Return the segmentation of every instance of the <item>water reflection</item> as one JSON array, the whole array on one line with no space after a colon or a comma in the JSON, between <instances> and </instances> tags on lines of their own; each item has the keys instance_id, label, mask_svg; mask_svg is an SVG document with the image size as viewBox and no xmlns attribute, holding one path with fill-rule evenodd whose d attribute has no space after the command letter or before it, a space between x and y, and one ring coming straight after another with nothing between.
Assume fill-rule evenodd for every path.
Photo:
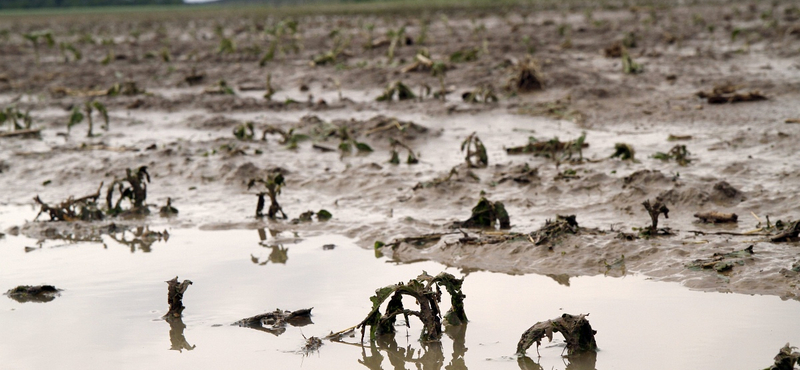
<instances>
[{"instance_id":1,"label":"water reflection","mask_svg":"<svg viewBox=\"0 0 800 370\"><path fill-rule=\"evenodd\" d=\"M288 248L286 248L281 245L272 245L268 246L264 246L271 249L270 255L262 261L260 258L255 256L251 253L251 261L256 264L261 265L265 265L270 262L274 263L282 264L286 264L288 257Z\"/></svg>"},{"instance_id":2,"label":"water reflection","mask_svg":"<svg viewBox=\"0 0 800 370\"><path fill-rule=\"evenodd\" d=\"M119 243L128 246L130 250L132 254L138 249L145 253L151 252L151 246L156 242L167 242L170 235L166 229L162 232L156 231L151 231L148 226L139 226L130 231L123 229L118 233L114 230L110 228L109 237Z\"/></svg>"},{"instance_id":3,"label":"water reflection","mask_svg":"<svg viewBox=\"0 0 800 370\"><path fill-rule=\"evenodd\" d=\"M565 370L596 370L596 361L597 353L592 351L576 356L565 358L566 365ZM520 370L543 370L542 366L529 357L524 355L519 357L517 361Z\"/></svg>"},{"instance_id":4,"label":"water reflection","mask_svg":"<svg viewBox=\"0 0 800 370\"><path fill-rule=\"evenodd\" d=\"M465 343L466 331L468 324L445 328L445 333L453 342L450 361L446 366L444 353L441 342L421 343L422 348L418 351L410 345L403 347L398 345L393 334L383 335L370 343L369 347L362 346L362 358L357 362L372 370L385 370L382 366L384 359L388 358L391 368L396 370L405 369L407 364L412 364L415 368L423 370L467 370L465 363L464 356L467 350Z\"/></svg>"},{"instance_id":5,"label":"water reflection","mask_svg":"<svg viewBox=\"0 0 800 370\"><path fill-rule=\"evenodd\" d=\"M196 348L196 345L190 345L187 341L184 335L184 330L186 326L180 317L176 317L168 316L166 319L170 326L169 336L170 336L171 347L170 350L176 350L180 352L185 349L185 350L190 351Z\"/></svg>"}]
</instances>

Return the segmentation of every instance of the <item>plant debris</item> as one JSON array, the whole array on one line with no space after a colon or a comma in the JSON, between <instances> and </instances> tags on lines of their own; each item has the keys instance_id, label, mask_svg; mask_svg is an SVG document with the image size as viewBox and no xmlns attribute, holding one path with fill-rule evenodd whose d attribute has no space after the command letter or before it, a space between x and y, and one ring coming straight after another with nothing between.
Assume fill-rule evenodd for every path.
<instances>
[{"instance_id":1,"label":"plant debris","mask_svg":"<svg viewBox=\"0 0 800 370\"><path fill-rule=\"evenodd\" d=\"M392 101L395 95L397 96L397 100L401 101L415 99L417 96L412 92L410 88L401 82L397 81L388 85L383 94L376 98L376 101L382 102L385 101Z\"/></svg>"},{"instance_id":2,"label":"plant debris","mask_svg":"<svg viewBox=\"0 0 800 370\"><path fill-rule=\"evenodd\" d=\"M772 242L779 242L796 241L800 232L800 221L794 221L780 233L769 240Z\"/></svg>"},{"instance_id":3,"label":"plant debris","mask_svg":"<svg viewBox=\"0 0 800 370\"><path fill-rule=\"evenodd\" d=\"M542 74L540 66L536 60L528 57L524 60L515 63L512 68L512 75L507 84L507 88L512 91L522 93L536 91L544 89L544 78Z\"/></svg>"},{"instance_id":4,"label":"plant debris","mask_svg":"<svg viewBox=\"0 0 800 370\"><path fill-rule=\"evenodd\" d=\"M391 152L391 157L389 163L397 165L400 163L399 154L396 149L398 146L407 150L408 153L406 163L409 164L416 164L420 162L414 152L409 146L402 142L396 139L390 138Z\"/></svg>"},{"instance_id":5,"label":"plant debris","mask_svg":"<svg viewBox=\"0 0 800 370\"><path fill-rule=\"evenodd\" d=\"M162 217L165 217L177 215L179 213L178 209L172 206L171 199L169 196L167 199L167 204L164 206L160 208L159 213Z\"/></svg>"},{"instance_id":6,"label":"plant debris","mask_svg":"<svg viewBox=\"0 0 800 370\"><path fill-rule=\"evenodd\" d=\"M657 197L654 203L651 203L649 199L644 201L642 204L648 213L651 220L651 224L648 230L646 235L651 236L657 235L659 231L658 226L658 219L661 214L663 214L665 218L669 218L668 216L669 210L660 198ZM663 233L668 233L665 229Z\"/></svg>"},{"instance_id":7,"label":"plant debris","mask_svg":"<svg viewBox=\"0 0 800 370\"><path fill-rule=\"evenodd\" d=\"M537 352L543 338L547 337L551 342L553 337L553 333L558 332L564 336L566 343L567 357L571 357L578 356L586 352L597 352L597 345L594 336L597 332L593 330L589 322L586 318L589 314L572 315L564 313L559 317L554 319L536 323L523 333L517 345L517 355L524 355L527 349L536 342L537 348Z\"/></svg>"},{"instance_id":8,"label":"plant debris","mask_svg":"<svg viewBox=\"0 0 800 370\"><path fill-rule=\"evenodd\" d=\"M75 199L71 197L57 205L51 206L41 200L38 195L34 197L34 201L40 206L40 210L34 220L35 222L42 213L46 213L50 216L50 221L75 221L80 220L84 221L103 220L103 212L98 208L97 201L101 194L103 183L101 183L96 193Z\"/></svg>"},{"instance_id":9,"label":"plant debris","mask_svg":"<svg viewBox=\"0 0 800 370\"><path fill-rule=\"evenodd\" d=\"M621 57L622 63L623 73L628 74L639 74L644 72L644 66L641 64L634 61L627 50L627 49L623 48Z\"/></svg>"},{"instance_id":10,"label":"plant debris","mask_svg":"<svg viewBox=\"0 0 800 370\"><path fill-rule=\"evenodd\" d=\"M362 333L361 340L363 341L366 331L366 327L370 326L370 341L375 341L379 336L396 333L395 324L396 316L403 315L406 322L406 326L410 326L409 315L418 317L424 325L420 339L423 342L435 342L440 340L442 333L442 319L447 325L456 326L466 324L468 320L465 313L463 303L465 296L461 289L464 279L457 279L453 275L443 272L434 277L423 271L421 275L405 284L401 283L384 287L376 290L375 296L371 297L373 307L364 320L353 328L328 335L325 339L340 340L344 333L360 328ZM441 299L441 288L445 288L451 298L451 308L443 317L439 305ZM419 307L419 312L404 308L402 298L403 294L415 299ZM389 298L385 312L381 315L380 306Z\"/></svg>"},{"instance_id":11,"label":"plant debris","mask_svg":"<svg viewBox=\"0 0 800 370\"><path fill-rule=\"evenodd\" d=\"M696 270L711 269L719 273L729 272L735 265L745 265L745 258L751 258L754 253L752 244L745 249L728 253L714 253L711 258L702 259L698 259L686 265L687 268Z\"/></svg>"},{"instance_id":12,"label":"plant debris","mask_svg":"<svg viewBox=\"0 0 800 370\"><path fill-rule=\"evenodd\" d=\"M302 309L294 311L285 311L280 309L240 320L232 324L235 326L246 327L262 331L268 332L277 336L285 332L287 324L298 327L314 324L310 317L313 307L308 309Z\"/></svg>"},{"instance_id":13,"label":"plant debris","mask_svg":"<svg viewBox=\"0 0 800 370\"><path fill-rule=\"evenodd\" d=\"M794 351L798 347L793 347L788 343L783 347L781 348L779 352L774 358L775 361L773 365L763 370L796 370L795 366L800 362L800 352Z\"/></svg>"},{"instance_id":14,"label":"plant debris","mask_svg":"<svg viewBox=\"0 0 800 370\"><path fill-rule=\"evenodd\" d=\"M316 216L318 221L326 221L332 219L332 214L328 211L322 208L319 212L314 212L310 210L303 213L296 219L292 219L292 223L311 222L313 217Z\"/></svg>"},{"instance_id":15,"label":"plant debris","mask_svg":"<svg viewBox=\"0 0 800 370\"><path fill-rule=\"evenodd\" d=\"M500 229L510 229L510 218L502 202L493 202L482 196L476 206L472 208L472 213L469 219L462 222L456 223L456 227L473 228L489 228L494 229L496 224L499 224Z\"/></svg>"},{"instance_id":16,"label":"plant debris","mask_svg":"<svg viewBox=\"0 0 800 370\"><path fill-rule=\"evenodd\" d=\"M720 104L744 102L760 101L767 100L767 97L762 94L758 91L751 91L747 93L737 93L741 86L728 84L724 85L716 86L710 91L700 91L695 94L701 98L706 99L709 104Z\"/></svg>"},{"instance_id":17,"label":"plant debris","mask_svg":"<svg viewBox=\"0 0 800 370\"><path fill-rule=\"evenodd\" d=\"M305 338L306 342L300 351L305 355L309 355L310 353L318 351L323 344L322 340L318 337L312 336L311 338Z\"/></svg>"},{"instance_id":18,"label":"plant debris","mask_svg":"<svg viewBox=\"0 0 800 370\"><path fill-rule=\"evenodd\" d=\"M168 281L166 281L168 285L168 296L169 312L163 317L168 318L177 318L181 317L182 313L185 308L182 303L183 295L188 288L192 283L189 279L179 282L177 275L176 277Z\"/></svg>"},{"instance_id":19,"label":"plant debris","mask_svg":"<svg viewBox=\"0 0 800 370\"><path fill-rule=\"evenodd\" d=\"M577 110L571 108L571 96L569 95L564 98L555 101L533 104L534 105L526 104L519 108L518 113L534 116L541 116L567 120L577 123L581 123L585 121L585 117L584 114Z\"/></svg>"},{"instance_id":20,"label":"plant debris","mask_svg":"<svg viewBox=\"0 0 800 370\"><path fill-rule=\"evenodd\" d=\"M127 214L149 214L149 208L144 204L147 196L147 185L150 181L150 176L147 170L147 166L140 166L135 172L129 168L126 169L126 176L121 179L116 178L107 188L106 200L107 212L112 215ZM122 200L128 199L131 205L131 209L125 210L121 207ZM120 195L116 202L113 202L114 190L116 187Z\"/></svg>"},{"instance_id":21,"label":"plant debris","mask_svg":"<svg viewBox=\"0 0 800 370\"><path fill-rule=\"evenodd\" d=\"M499 100L495 92L493 87L490 85L486 85L475 88L471 91L462 94L462 101L470 103L495 103Z\"/></svg>"},{"instance_id":22,"label":"plant debris","mask_svg":"<svg viewBox=\"0 0 800 370\"><path fill-rule=\"evenodd\" d=\"M700 222L705 223L736 223L738 219L738 215L734 213L723 213L715 211L705 212L695 213L693 216L699 219Z\"/></svg>"},{"instance_id":23,"label":"plant debris","mask_svg":"<svg viewBox=\"0 0 800 370\"><path fill-rule=\"evenodd\" d=\"M466 152L465 160L469 168L484 167L488 166L488 157L486 149L482 142L478 137L474 131L461 143L461 152ZM474 164L473 162L473 157L477 158Z\"/></svg>"},{"instance_id":24,"label":"plant debris","mask_svg":"<svg viewBox=\"0 0 800 370\"><path fill-rule=\"evenodd\" d=\"M635 152L634 148L630 145L626 143L615 143L615 151L610 158L618 158L622 160L628 160L635 161Z\"/></svg>"},{"instance_id":25,"label":"plant debris","mask_svg":"<svg viewBox=\"0 0 800 370\"><path fill-rule=\"evenodd\" d=\"M51 301L60 295L60 290L51 285L39 285L35 286L21 285L9 290L5 293L8 297L20 303L33 302L42 303Z\"/></svg>"},{"instance_id":26,"label":"plant debris","mask_svg":"<svg viewBox=\"0 0 800 370\"><path fill-rule=\"evenodd\" d=\"M563 215L557 215L555 220L546 220L545 225L530 234L531 241L536 245L539 245L550 242L550 243L554 242L566 234L577 234L580 229L575 215L561 216Z\"/></svg>"},{"instance_id":27,"label":"plant debris","mask_svg":"<svg viewBox=\"0 0 800 370\"><path fill-rule=\"evenodd\" d=\"M531 183L539 178L538 172L538 168L531 168L527 162L521 165L517 165L513 167L507 171L499 173L497 176L500 179L496 182L499 184L509 181L513 181L517 183L524 184Z\"/></svg>"},{"instance_id":28,"label":"plant debris","mask_svg":"<svg viewBox=\"0 0 800 370\"><path fill-rule=\"evenodd\" d=\"M653 158L658 159L663 161L674 160L681 166L686 166L692 161L689 158L690 152L687 150L685 145L675 145L668 153L658 152L653 155Z\"/></svg>"},{"instance_id":29,"label":"plant debris","mask_svg":"<svg viewBox=\"0 0 800 370\"><path fill-rule=\"evenodd\" d=\"M580 162L583 159L582 154L582 149L590 145L585 142L586 134L584 131L581 136L574 140L563 142L556 137L547 141L540 141L533 136L529 137L529 141L526 145L514 147L506 148L506 152L510 155L527 154L532 154L535 156L543 156L558 162L565 159L572 159L573 154L578 153Z\"/></svg>"}]
</instances>

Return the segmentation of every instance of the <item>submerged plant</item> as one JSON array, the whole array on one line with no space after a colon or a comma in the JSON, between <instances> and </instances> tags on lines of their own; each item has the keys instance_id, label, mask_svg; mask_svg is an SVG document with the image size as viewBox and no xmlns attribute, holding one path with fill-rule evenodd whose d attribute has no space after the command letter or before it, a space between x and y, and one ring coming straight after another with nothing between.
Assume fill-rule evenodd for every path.
<instances>
[{"instance_id":1,"label":"submerged plant","mask_svg":"<svg viewBox=\"0 0 800 370\"><path fill-rule=\"evenodd\" d=\"M675 145L668 153L658 152L653 155L653 158L658 159L663 161L674 160L681 166L686 166L692 161L689 158L690 152L687 150L685 145Z\"/></svg>"},{"instance_id":2,"label":"submerged plant","mask_svg":"<svg viewBox=\"0 0 800 370\"><path fill-rule=\"evenodd\" d=\"M338 136L340 137L341 141L338 147L342 154L350 154L355 147L358 153L368 153L374 151L368 144L361 142L357 141L354 136L346 126L343 126L339 128Z\"/></svg>"},{"instance_id":3,"label":"submerged plant","mask_svg":"<svg viewBox=\"0 0 800 370\"><path fill-rule=\"evenodd\" d=\"M542 74L541 69L537 61L533 58L527 57L526 59L515 64L512 68L512 75L507 84L508 89L514 92L530 92L544 89L544 78Z\"/></svg>"},{"instance_id":4,"label":"submerged plant","mask_svg":"<svg viewBox=\"0 0 800 370\"><path fill-rule=\"evenodd\" d=\"M275 219L280 212L281 218L286 219L287 217L277 200L277 196L281 193L281 190L285 183L283 175L279 171L274 171L267 174L265 178L261 179L251 179L248 184L248 190L260 183L266 191L264 191L257 193L258 201L256 211L256 217L260 218L264 216L263 212L265 205L265 196L269 197L271 203L266 216L271 219Z\"/></svg>"},{"instance_id":5,"label":"submerged plant","mask_svg":"<svg viewBox=\"0 0 800 370\"><path fill-rule=\"evenodd\" d=\"M482 196L476 206L472 208L471 215L469 219L458 224L460 227L471 228L494 228L496 224L499 224L500 229L510 229L510 218L502 202L493 202Z\"/></svg>"},{"instance_id":6,"label":"submerged plant","mask_svg":"<svg viewBox=\"0 0 800 370\"><path fill-rule=\"evenodd\" d=\"M477 103L481 102L486 103L496 103L498 99L493 87L490 85L486 85L475 88L474 90L462 94L462 100L469 103Z\"/></svg>"},{"instance_id":7,"label":"submerged plant","mask_svg":"<svg viewBox=\"0 0 800 370\"><path fill-rule=\"evenodd\" d=\"M147 196L147 185L150 181L150 176L147 170L147 166L142 166L134 171L130 168L126 168L126 174L124 178L117 178L107 187L106 199L107 213L113 215L117 215L124 212L138 214L149 214L149 209L145 204ZM122 209L122 202L127 199L131 206L129 210ZM114 203L114 193L116 187L119 197Z\"/></svg>"},{"instance_id":8,"label":"submerged plant","mask_svg":"<svg viewBox=\"0 0 800 370\"><path fill-rule=\"evenodd\" d=\"M642 204L648 213L651 220L651 224L648 235L653 236L657 234L658 230L658 218L662 213L666 219L668 216L669 210L660 198L656 198L655 202L651 204L650 200L645 200Z\"/></svg>"},{"instance_id":9,"label":"submerged plant","mask_svg":"<svg viewBox=\"0 0 800 370\"><path fill-rule=\"evenodd\" d=\"M619 158L622 160L628 160L635 161L635 152L634 148L630 145L626 143L615 143L615 151L610 158Z\"/></svg>"},{"instance_id":10,"label":"submerged plant","mask_svg":"<svg viewBox=\"0 0 800 370\"><path fill-rule=\"evenodd\" d=\"M388 85L383 94L376 98L376 101L382 102L385 101L392 101L396 94L399 101L406 100L415 99L416 95L412 92L410 88L401 82L397 81Z\"/></svg>"},{"instance_id":11,"label":"submerged plant","mask_svg":"<svg viewBox=\"0 0 800 370\"><path fill-rule=\"evenodd\" d=\"M488 166L488 157L486 149L482 142L478 137L474 131L461 143L461 151L466 153L465 160L468 166L472 168L477 167L484 167ZM473 158L477 159L473 164Z\"/></svg>"},{"instance_id":12,"label":"submerged plant","mask_svg":"<svg viewBox=\"0 0 800 370\"><path fill-rule=\"evenodd\" d=\"M409 146L402 142L393 138L390 138L391 152L391 158L389 162L396 165L400 163L399 154L396 149L398 147L404 148L408 151L407 164L417 164L419 161L414 152Z\"/></svg>"},{"instance_id":13,"label":"submerged plant","mask_svg":"<svg viewBox=\"0 0 800 370\"><path fill-rule=\"evenodd\" d=\"M373 305L365 319L353 328L337 333L333 333L326 338L339 341L344 334L360 327L363 341L368 326L370 341L374 341L384 334L392 334L396 332L395 326L397 315L403 315L406 325L410 326L409 316L415 316L422 322L423 328L420 339L423 342L438 342L442 335L442 321L449 326L458 326L466 324L468 320L464 308L464 300L466 296L462 292L463 279L458 279L448 273L443 272L434 277L424 272L418 277L407 282L387 286L376 290L376 294L369 298ZM439 305L441 301L441 288L447 291L451 299L451 308L446 314L442 315ZM416 300L418 310L406 309L403 303L403 296L408 296ZM388 299L385 312L381 313L381 306Z\"/></svg>"}]
</instances>

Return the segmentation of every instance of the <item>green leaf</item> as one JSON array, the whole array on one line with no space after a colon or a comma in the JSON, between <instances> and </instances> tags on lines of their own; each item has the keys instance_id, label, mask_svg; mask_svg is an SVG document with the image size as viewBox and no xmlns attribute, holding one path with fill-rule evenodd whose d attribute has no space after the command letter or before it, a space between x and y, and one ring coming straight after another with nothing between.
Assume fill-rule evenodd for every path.
<instances>
[{"instance_id":1,"label":"green leaf","mask_svg":"<svg viewBox=\"0 0 800 370\"><path fill-rule=\"evenodd\" d=\"M83 113L78 109L77 105L75 108L74 106L68 125L68 131L73 126L78 124L83 121L84 117Z\"/></svg>"},{"instance_id":2,"label":"green leaf","mask_svg":"<svg viewBox=\"0 0 800 370\"><path fill-rule=\"evenodd\" d=\"M332 218L332 214L328 211L324 209L322 209L318 212L317 213L317 217L319 221L326 221Z\"/></svg>"},{"instance_id":3,"label":"green leaf","mask_svg":"<svg viewBox=\"0 0 800 370\"><path fill-rule=\"evenodd\" d=\"M365 143L361 142L355 142L356 149L360 152L372 152L373 150L370 146Z\"/></svg>"}]
</instances>

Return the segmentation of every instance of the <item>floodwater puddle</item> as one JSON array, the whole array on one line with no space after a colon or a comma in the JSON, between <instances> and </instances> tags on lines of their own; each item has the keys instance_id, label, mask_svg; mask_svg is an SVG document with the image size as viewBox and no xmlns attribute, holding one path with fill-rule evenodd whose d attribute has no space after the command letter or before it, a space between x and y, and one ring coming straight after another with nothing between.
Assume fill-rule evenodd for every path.
<instances>
[{"instance_id":1,"label":"floodwater puddle","mask_svg":"<svg viewBox=\"0 0 800 370\"><path fill-rule=\"evenodd\" d=\"M45 303L0 299L0 324L7 334L0 347L5 369L43 368L84 369L87 357L95 368L237 368L269 367L315 369L391 368L456 369L564 369L567 363L560 357L565 345L558 334L553 343L543 343L537 358L534 347L528 351L529 358L518 359L513 355L521 333L535 323L567 314L589 313L600 351L589 363L571 364L586 369L638 369L645 365L654 369L706 368L757 368L766 366L784 342L800 343L800 322L785 319L797 313L800 303L770 296L694 292L674 283L654 282L633 274L622 278L519 275L457 270L434 262L398 263L357 246L352 239L335 235L305 235L291 231L249 230L206 230L169 228L169 239L154 242L145 249L132 247L105 234L99 242L38 241L7 233L0 241L0 289L7 290L20 285L52 284L62 290L59 298ZM440 344L420 344L421 323L412 317L410 329L399 325L394 339L359 344L360 332L341 343L325 341L317 351L302 352L307 337L321 337L359 323L372 307L369 299L377 288L411 279L424 272L434 275L444 271L463 279L468 326L447 329ZM310 322L287 326L281 330L253 330L232 325L241 319L280 310L292 311L313 308ZM183 318L165 321L167 281L176 276L193 281L183 297Z\"/></svg>"}]
</instances>

